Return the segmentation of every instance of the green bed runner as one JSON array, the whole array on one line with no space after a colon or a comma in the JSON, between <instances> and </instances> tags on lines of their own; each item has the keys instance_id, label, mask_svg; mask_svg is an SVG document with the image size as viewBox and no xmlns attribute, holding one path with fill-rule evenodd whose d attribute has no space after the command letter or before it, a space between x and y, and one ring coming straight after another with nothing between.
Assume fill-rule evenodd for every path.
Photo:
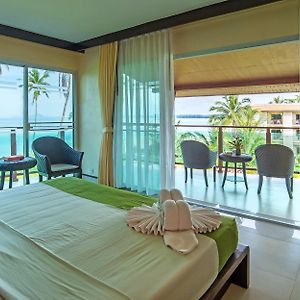
<instances>
[{"instance_id":1,"label":"green bed runner","mask_svg":"<svg viewBox=\"0 0 300 300\"><path fill-rule=\"evenodd\" d=\"M80 179L72 177L61 178L43 182L46 184L65 192L94 201L112 206L120 209L129 210L134 207L145 205L152 206L158 199L150 197L127 191L114 188ZM219 256L219 270L222 269L228 259L236 249L238 241L238 232L236 223L234 218L222 216L222 223L219 229L210 233L204 234L207 236L215 240L217 245Z\"/></svg>"}]
</instances>

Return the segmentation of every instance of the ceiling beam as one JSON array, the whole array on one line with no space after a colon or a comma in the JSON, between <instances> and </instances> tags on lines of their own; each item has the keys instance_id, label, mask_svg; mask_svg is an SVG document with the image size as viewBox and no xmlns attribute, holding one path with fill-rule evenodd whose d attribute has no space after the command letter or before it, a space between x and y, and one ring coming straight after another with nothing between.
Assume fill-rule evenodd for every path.
<instances>
[{"instance_id":1,"label":"ceiling beam","mask_svg":"<svg viewBox=\"0 0 300 300\"><path fill-rule=\"evenodd\" d=\"M232 95L255 94L273 93L292 92L299 92L300 88L299 84L295 83L285 84L265 85L241 87L219 88L186 90L177 90L175 94L176 98L179 97L189 97L210 96L217 96Z\"/></svg>"},{"instance_id":2,"label":"ceiling beam","mask_svg":"<svg viewBox=\"0 0 300 300\"><path fill-rule=\"evenodd\" d=\"M252 86L261 86L265 85L284 84L290 84L299 83L299 78L298 74L293 76L284 77L268 78L248 80L236 81L230 80L232 81L218 82L200 83L196 84L176 85L176 82L175 85L175 91L192 90L206 89L223 88L243 87Z\"/></svg>"},{"instance_id":3,"label":"ceiling beam","mask_svg":"<svg viewBox=\"0 0 300 300\"><path fill-rule=\"evenodd\" d=\"M80 50L77 43L73 43L68 41L55 38L35 33L29 31L23 30L9 26L4 25L0 24L0 34L3 35L28 41L37 43L58 48L74 51L76 51L76 52Z\"/></svg>"},{"instance_id":4,"label":"ceiling beam","mask_svg":"<svg viewBox=\"0 0 300 300\"><path fill-rule=\"evenodd\" d=\"M272 39L259 40L254 42L244 43L240 44L221 47L217 48L207 49L174 55L174 60L188 59L196 57L211 55L220 54L228 52L241 51L248 50L254 48L266 47L266 46L282 44L299 42L299 35L291 35L289 36L285 36Z\"/></svg>"},{"instance_id":5,"label":"ceiling beam","mask_svg":"<svg viewBox=\"0 0 300 300\"><path fill-rule=\"evenodd\" d=\"M239 11L276 2L280 2L285 0L228 0L223 2L171 16L152 21L126 29L115 32L90 39L77 43L72 42L47 36L16 28L0 24L0 34L28 41L55 47L78 52L83 52L85 49L104 44L129 38L135 36L184 24L191 22L205 19Z\"/></svg>"}]
</instances>

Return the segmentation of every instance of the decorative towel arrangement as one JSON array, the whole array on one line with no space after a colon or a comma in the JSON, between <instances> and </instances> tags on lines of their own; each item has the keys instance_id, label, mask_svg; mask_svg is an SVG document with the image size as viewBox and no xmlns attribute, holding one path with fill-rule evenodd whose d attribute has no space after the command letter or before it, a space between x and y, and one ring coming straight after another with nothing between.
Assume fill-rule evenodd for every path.
<instances>
[{"instance_id":1,"label":"decorative towel arrangement","mask_svg":"<svg viewBox=\"0 0 300 300\"><path fill-rule=\"evenodd\" d=\"M177 189L168 190L164 189L160 193L160 202L155 204L151 207L147 206L143 206L131 209L127 215L127 222L128 226L139 232L146 234L163 235L165 244L180 253L187 254L197 247L198 243L195 233L206 233L218 229L221 224L221 216L213 210L202 208L195 206L191 206L184 200L181 192Z\"/></svg>"}]
</instances>

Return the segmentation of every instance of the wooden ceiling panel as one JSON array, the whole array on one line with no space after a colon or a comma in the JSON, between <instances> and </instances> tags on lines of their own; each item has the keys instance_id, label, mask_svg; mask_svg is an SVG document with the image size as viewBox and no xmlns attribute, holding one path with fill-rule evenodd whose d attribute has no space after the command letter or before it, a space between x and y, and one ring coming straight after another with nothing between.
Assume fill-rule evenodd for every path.
<instances>
[{"instance_id":1,"label":"wooden ceiling panel","mask_svg":"<svg viewBox=\"0 0 300 300\"><path fill-rule=\"evenodd\" d=\"M266 90L268 91L271 85L275 89L275 85L282 84L282 88L291 88L294 84L298 82L299 74L299 46L297 42L278 44L261 47L240 50L216 54L180 59L174 61L174 68L175 90L183 94L185 90L210 88L212 94L214 87L231 88L235 86L247 90L246 87L259 86L259 90L263 90L264 85L269 86Z\"/></svg>"}]
</instances>

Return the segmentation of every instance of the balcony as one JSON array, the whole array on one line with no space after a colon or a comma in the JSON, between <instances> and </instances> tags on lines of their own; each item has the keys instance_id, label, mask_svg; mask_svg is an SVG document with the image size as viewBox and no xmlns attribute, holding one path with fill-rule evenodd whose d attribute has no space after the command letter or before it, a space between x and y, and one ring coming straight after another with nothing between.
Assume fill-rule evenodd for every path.
<instances>
[{"instance_id":1,"label":"balcony","mask_svg":"<svg viewBox=\"0 0 300 300\"><path fill-rule=\"evenodd\" d=\"M71 146L73 146L73 122L37 122L35 123L28 124L28 128L18 127L0 127L0 158L6 156L19 154L28 155L32 157L34 156L31 149L31 145L33 140L41 136L54 136L59 137L67 142ZM14 177L13 186L23 185L23 172L14 172ZM35 166L34 168L30 169L30 183L38 181L37 171ZM3 188L8 188L8 179L7 177Z\"/></svg>"},{"instance_id":2,"label":"balcony","mask_svg":"<svg viewBox=\"0 0 300 300\"><path fill-rule=\"evenodd\" d=\"M257 218L265 220L272 220L281 223L288 224L299 227L300 223L300 177L294 177L294 197L291 201L286 190L284 179L266 178L263 185L262 190L260 195L257 194L258 180L258 175L249 171L247 173L248 186L249 188L247 191L243 182L234 183L229 181L225 183L224 189L220 186L222 185L223 173L217 173L216 183L213 182L213 176L212 172L208 172L208 181L209 185L206 189L202 170L193 170L193 179L188 178L187 184L184 181L184 169L182 165L176 165L175 170L175 187L181 190L185 196L192 202L214 208L226 213L232 212L241 216Z\"/></svg>"},{"instance_id":3,"label":"balcony","mask_svg":"<svg viewBox=\"0 0 300 300\"><path fill-rule=\"evenodd\" d=\"M295 226L300 226L300 177L299 173L300 169L300 155L295 151L296 162L295 166L294 185L294 199L290 200L286 188L284 179L265 178L260 196L257 194L258 180L258 176L256 172L256 164L254 156L254 151L257 146L267 143L278 143L272 132L275 128L278 130L278 126L274 127L250 127L195 125L178 125L176 128L176 149L175 186L183 191L184 195L191 201L218 209L224 212L233 212L239 215L263 219L270 219L278 222L285 223ZM193 170L193 179L188 178L188 183L183 182L185 175L180 151L178 147L182 139L193 139L198 140L207 144L215 151L219 153L230 150L228 147L228 141L237 134L243 137L246 142L244 153L245 151L253 156L253 160L247 164L247 177L249 189L247 191L243 182L234 183L226 181L224 189L221 187L223 176L223 166L221 161L217 161L218 169L216 183L213 182L213 176L211 171L208 175L209 187L206 188L202 170ZM293 138L300 126L294 127L279 127L282 137L281 144L285 144L293 148ZM241 175L241 170L238 170L238 176Z\"/></svg>"}]
</instances>

